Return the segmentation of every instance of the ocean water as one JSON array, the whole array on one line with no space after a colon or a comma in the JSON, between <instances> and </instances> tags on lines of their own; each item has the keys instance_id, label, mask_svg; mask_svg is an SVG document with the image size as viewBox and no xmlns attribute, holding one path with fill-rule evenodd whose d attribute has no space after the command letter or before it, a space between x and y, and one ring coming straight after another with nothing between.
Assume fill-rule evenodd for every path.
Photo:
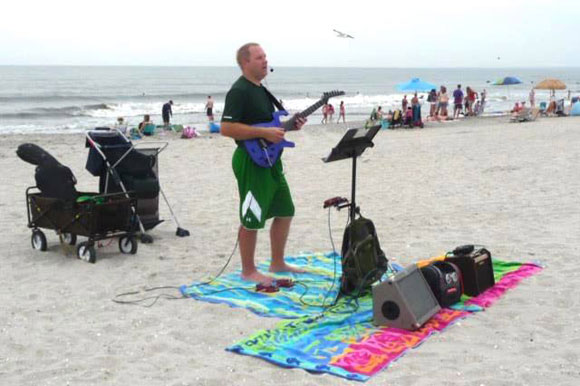
<instances>
[{"instance_id":1,"label":"ocean water","mask_svg":"<svg viewBox=\"0 0 580 386\"><path fill-rule=\"evenodd\" d=\"M204 109L207 96L212 95L216 102L214 110L216 119L220 118L225 96L230 86L241 75L238 67L152 67L130 66L0 66L0 133L24 133L41 132L60 133L81 132L96 127L113 125L118 117L124 117L131 127L136 126L145 114L150 114L155 123L161 123L161 107L171 98L174 102L172 123L196 126L200 130L206 129L207 125ZM508 111L516 101L527 100L529 91L534 84L548 77L559 78L569 86L567 90L557 92L558 98L567 98L569 89L573 97L580 94L580 68L534 68L484 69L470 68L438 69L362 68L333 68L277 67L266 77L265 84L283 103L290 112L302 111L318 100L324 91L343 90L347 94L330 100L337 107L341 100L345 102L347 121L366 119L374 107L381 106L386 110L400 107L400 102L404 94L396 90L396 85L416 77L437 85L445 85L450 93L459 84L472 87L478 92L487 91L486 113L493 114ZM494 86L492 82L505 76L518 76L524 83L511 86ZM549 100L548 91L536 91L536 101ZM309 118L311 122L319 122L321 118L319 110Z\"/></svg>"}]
</instances>

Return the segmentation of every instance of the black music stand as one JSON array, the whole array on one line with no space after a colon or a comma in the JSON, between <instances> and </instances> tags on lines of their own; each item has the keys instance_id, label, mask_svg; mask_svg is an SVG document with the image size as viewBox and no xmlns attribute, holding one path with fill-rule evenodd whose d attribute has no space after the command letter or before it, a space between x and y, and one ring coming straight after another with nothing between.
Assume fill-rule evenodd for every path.
<instances>
[{"instance_id":1,"label":"black music stand","mask_svg":"<svg viewBox=\"0 0 580 386\"><path fill-rule=\"evenodd\" d=\"M326 163L345 159L352 158L352 178L351 197L349 214L351 223L355 221L355 215L358 209L355 203L356 173L356 160L367 148L375 146L372 140L380 129L380 124L369 128L349 129L327 157L322 159Z\"/></svg>"}]
</instances>

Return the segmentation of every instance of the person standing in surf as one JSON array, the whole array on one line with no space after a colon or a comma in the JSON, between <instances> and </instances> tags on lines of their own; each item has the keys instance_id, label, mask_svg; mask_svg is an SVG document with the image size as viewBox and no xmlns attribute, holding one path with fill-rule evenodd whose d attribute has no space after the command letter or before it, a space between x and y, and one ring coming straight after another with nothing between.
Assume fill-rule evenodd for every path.
<instances>
[{"instance_id":1,"label":"person standing in surf","mask_svg":"<svg viewBox=\"0 0 580 386\"><path fill-rule=\"evenodd\" d=\"M172 108L173 102L171 99L170 101L164 104L162 108L162 117L165 129L166 128L168 128L170 124L170 119L172 116Z\"/></svg>"}]
</instances>

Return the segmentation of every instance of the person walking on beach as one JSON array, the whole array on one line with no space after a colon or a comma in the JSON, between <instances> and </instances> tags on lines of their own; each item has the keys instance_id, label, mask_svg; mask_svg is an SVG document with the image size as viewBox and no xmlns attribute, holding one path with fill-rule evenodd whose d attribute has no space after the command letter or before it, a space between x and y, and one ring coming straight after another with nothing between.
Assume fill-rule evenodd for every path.
<instances>
[{"instance_id":1,"label":"person walking on beach","mask_svg":"<svg viewBox=\"0 0 580 386\"><path fill-rule=\"evenodd\" d=\"M463 106L463 97L464 95L460 84L458 84L457 89L453 92L454 104L454 119L457 119L459 115L462 111Z\"/></svg>"},{"instance_id":2,"label":"person walking on beach","mask_svg":"<svg viewBox=\"0 0 580 386\"><path fill-rule=\"evenodd\" d=\"M480 102L479 115L483 114L485 107L487 94L486 89L483 89L483 90L480 95Z\"/></svg>"},{"instance_id":3,"label":"person walking on beach","mask_svg":"<svg viewBox=\"0 0 580 386\"><path fill-rule=\"evenodd\" d=\"M344 101L342 101L340 102L339 111L339 117L337 121L337 123L339 123L341 116L343 120L343 123L346 123L345 118L345 108Z\"/></svg>"},{"instance_id":4,"label":"person walking on beach","mask_svg":"<svg viewBox=\"0 0 580 386\"><path fill-rule=\"evenodd\" d=\"M247 43L239 48L236 56L242 75L231 87L226 96L221 122L221 134L234 139L238 145L233 155L232 166L237 181L239 194L239 216L241 224L239 231L239 242L242 265L241 277L246 280L272 286L273 278L258 271L254 259L258 230L264 228L267 219L273 218L270 231L271 256L269 272L304 272L300 269L287 264L284 259L285 247L295 210L289 187L284 175L282 162L280 157L271 168L264 168L256 165L241 142L249 139L262 138L270 142L278 143L284 139L285 131L278 127L253 127L252 124L271 122L274 109L274 97L265 89L261 83L268 73L268 64L264 50L258 43ZM294 129L300 130L307 120L297 117Z\"/></svg>"},{"instance_id":5,"label":"person walking on beach","mask_svg":"<svg viewBox=\"0 0 580 386\"><path fill-rule=\"evenodd\" d=\"M325 103L322 108L322 115L323 117L321 121L321 124L326 124L328 121L328 114L329 108L328 104Z\"/></svg>"},{"instance_id":6,"label":"person walking on beach","mask_svg":"<svg viewBox=\"0 0 580 386\"><path fill-rule=\"evenodd\" d=\"M402 110L404 113L407 109L408 102L407 97L407 95L404 95L404 97L402 101Z\"/></svg>"},{"instance_id":7,"label":"person walking on beach","mask_svg":"<svg viewBox=\"0 0 580 386\"><path fill-rule=\"evenodd\" d=\"M211 95L209 95L205 106L206 112L209 122L213 122L214 120L213 111L214 101Z\"/></svg>"},{"instance_id":8,"label":"person walking on beach","mask_svg":"<svg viewBox=\"0 0 580 386\"><path fill-rule=\"evenodd\" d=\"M530 91L529 96L529 100L531 108L535 108L535 92L533 88Z\"/></svg>"},{"instance_id":9,"label":"person walking on beach","mask_svg":"<svg viewBox=\"0 0 580 386\"><path fill-rule=\"evenodd\" d=\"M475 115L473 109L473 107L477 98L477 94L471 87L467 87L466 92L467 90L467 95L466 99L467 105L467 115L471 116Z\"/></svg>"},{"instance_id":10,"label":"person walking on beach","mask_svg":"<svg viewBox=\"0 0 580 386\"><path fill-rule=\"evenodd\" d=\"M165 128L168 128L170 124L170 119L172 116L172 108L173 102L171 99L170 101L164 104L162 108L162 117Z\"/></svg>"},{"instance_id":11,"label":"person walking on beach","mask_svg":"<svg viewBox=\"0 0 580 386\"><path fill-rule=\"evenodd\" d=\"M335 112L335 110L332 104L328 104L328 122L331 123L332 123L333 119L333 116Z\"/></svg>"}]
</instances>

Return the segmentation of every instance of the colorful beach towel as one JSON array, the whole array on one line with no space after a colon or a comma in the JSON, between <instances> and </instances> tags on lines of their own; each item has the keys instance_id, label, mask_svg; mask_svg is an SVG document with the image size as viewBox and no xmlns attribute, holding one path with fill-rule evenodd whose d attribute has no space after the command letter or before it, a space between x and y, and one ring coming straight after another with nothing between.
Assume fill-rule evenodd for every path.
<instances>
[{"instance_id":1,"label":"colorful beach towel","mask_svg":"<svg viewBox=\"0 0 580 386\"><path fill-rule=\"evenodd\" d=\"M182 293L200 300L225 303L235 307L244 307L262 315L296 319L282 322L273 329L260 331L226 349L233 352L257 357L285 367L300 368L315 372L323 372L358 381L365 381L411 349L421 344L428 336L444 329L458 320L491 305L509 289L515 287L521 280L534 274L541 269L538 265L507 262L493 260L496 285L477 297L462 297L462 301L453 309L443 309L420 329L413 332L394 328L376 327L372 324L372 299L370 293L356 300L342 299L333 307L321 307L324 300L329 305L336 296L340 267L335 265L337 257L333 254L305 254L295 257L288 257L286 261L312 270L303 280L307 286L298 286L273 294L256 293L249 289L226 290L228 285L241 285L238 273L218 278L215 282L206 286L194 285L182 287Z\"/></svg>"},{"instance_id":2,"label":"colorful beach towel","mask_svg":"<svg viewBox=\"0 0 580 386\"><path fill-rule=\"evenodd\" d=\"M281 288L279 292L271 293L256 292L254 283L241 279L239 271L220 277L208 284L196 283L180 288L183 295L199 300L217 303L224 303L234 307L246 308L255 313L262 316L290 319L317 314L321 312L334 301L337 295L341 273L340 256L334 253L305 253L300 255L286 257L286 263L305 268L308 272L300 275L290 274L275 275L279 278L290 278L295 281L295 286L291 288ZM267 271L269 263L265 262L258 267L262 271Z\"/></svg>"}]
</instances>

